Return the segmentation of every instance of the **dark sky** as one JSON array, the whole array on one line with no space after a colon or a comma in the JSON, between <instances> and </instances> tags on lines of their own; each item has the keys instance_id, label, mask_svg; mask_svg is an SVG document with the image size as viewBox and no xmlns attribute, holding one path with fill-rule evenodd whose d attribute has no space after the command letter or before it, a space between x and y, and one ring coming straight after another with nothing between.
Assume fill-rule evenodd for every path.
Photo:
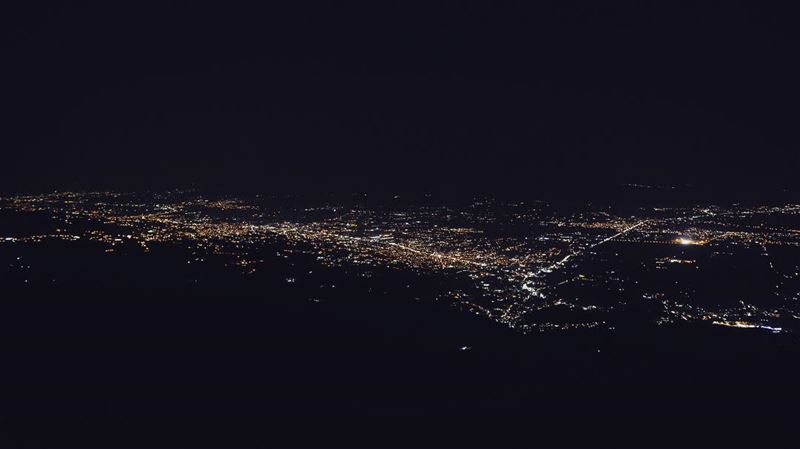
<instances>
[{"instance_id":1,"label":"dark sky","mask_svg":"<svg viewBox=\"0 0 800 449\"><path fill-rule=\"evenodd\" d=\"M194 185L209 189L261 191L444 190L470 192L503 191L591 190L599 184L638 183L713 185L725 190L797 185L800 81L798 11L787 2L537 2L446 3L424 2L307 3L292 1L247 3L123 2L3 5L1 13L2 117L0 191L31 191L59 188L146 189Z\"/></svg>"}]
</instances>

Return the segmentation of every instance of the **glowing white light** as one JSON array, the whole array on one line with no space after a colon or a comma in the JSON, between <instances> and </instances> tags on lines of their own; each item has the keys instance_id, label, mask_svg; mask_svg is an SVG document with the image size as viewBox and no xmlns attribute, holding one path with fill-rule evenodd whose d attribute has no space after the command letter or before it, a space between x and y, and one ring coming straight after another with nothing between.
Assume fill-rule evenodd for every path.
<instances>
[{"instance_id":1,"label":"glowing white light","mask_svg":"<svg viewBox=\"0 0 800 449\"><path fill-rule=\"evenodd\" d=\"M680 237L675 240L676 243L683 245L700 245L704 243L703 241L698 241L690 238Z\"/></svg>"}]
</instances>

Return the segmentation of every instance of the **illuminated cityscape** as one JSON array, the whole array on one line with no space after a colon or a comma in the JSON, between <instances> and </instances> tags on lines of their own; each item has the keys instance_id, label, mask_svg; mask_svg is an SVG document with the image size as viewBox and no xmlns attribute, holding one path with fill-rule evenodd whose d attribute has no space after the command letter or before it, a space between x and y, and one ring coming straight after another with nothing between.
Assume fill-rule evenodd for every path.
<instances>
[{"instance_id":1,"label":"illuminated cityscape","mask_svg":"<svg viewBox=\"0 0 800 449\"><path fill-rule=\"evenodd\" d=\"M43 0L5 2L0 18L0 448L81 448L504 449L543 448L797 448L800 425L800 137L796 127L800 94L800 2L595 0L249 1L76 2Z\"/></svg>"},{"instance_id":2,"label":"illuminated cityscape","mask_svg":"<svg viewBox=\"0 0 800 449\"><path fill-rule=\"evenodd\" d=\"M98 242L105 252L123 256L137 250L158 258L160 248L173 244L190 249L192 256L186 264L225 264L245 276L269 269L263 254L267 253L289 260L298 255L312 256L320 266L345 268L354 276L369 278L376 269L402 270L420 278L438 280L437 286L423 292L427 300L443 302L525 333L586 328L613 329L628 322L634 309L638 318L659 326L683 322L780 333L795 331L800 320L800 205L743 206L641 207L625 217L605 208L561 212L546 202L504 203L485 197L456 206L437 204L427 196L420 204L368 208L358 195L343 203L327 202L321 205L282 207L270 206L270 199L205 198L195 192L168 192L163 194L85 193L62 192L53 194L6 197L0 203L6 212L47 218L51 232L42 233L25 232L2 236L0 243L6 252L27 245L45 245L54 240ZM17 281L28 282L37 272L23 261L18 265ZM303 283L305 279L292 277L286 282Z\"/></svg>"}]
</instances>

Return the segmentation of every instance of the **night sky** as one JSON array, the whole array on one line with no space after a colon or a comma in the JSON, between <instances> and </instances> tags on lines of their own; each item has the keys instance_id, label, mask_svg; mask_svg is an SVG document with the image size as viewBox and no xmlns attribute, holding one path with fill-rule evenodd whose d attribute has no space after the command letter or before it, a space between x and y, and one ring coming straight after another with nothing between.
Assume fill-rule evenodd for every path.
<instances>
[{"instance_id":1,"label":"night sky","mask_svg":"<svg viewBox=\"0 0 800 449\"><path fill-rule=\"evenodd\" d=\"M2 115L0 189L6 193L56 189L159 189L189 186L221 191L391 191L514 192L532 196L560 191L581 192L621 183L686 184L741 191L797 186L799 81L797 11L787 3L749 2L494 2L490 3L422 2L308 3L293 1L244 4L184 2L61 4L19 3L0 9L0 111Z\"/></svg>"}]
</instances>

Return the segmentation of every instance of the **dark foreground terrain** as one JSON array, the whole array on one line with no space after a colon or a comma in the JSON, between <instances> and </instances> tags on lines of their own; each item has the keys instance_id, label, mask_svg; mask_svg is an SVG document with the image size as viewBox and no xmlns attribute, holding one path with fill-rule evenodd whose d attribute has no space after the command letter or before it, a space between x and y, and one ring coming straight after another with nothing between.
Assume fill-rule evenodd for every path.
<instances>
[{"instance_id":1,"label":"dark foreground terrain","mask_svg":"<svg viewBox=\"0 0 800 449\"><path fill-rule=\"evenodd\" d=\"M53 242L0 252L2 272L3 298L0 307L2 374L0 412L1 446L98 447L185 446L377 447L626 446L796 446L800 417L800 343L796 335L706 326L683 328L632 324L624 328L525 335L437 302L414 299L424 285L375 291L374 286L407 285L401 271L382 270L369 280L344 275L341 268L319 268L312 258L267 259L270 269L251 276L210 264L199 267L185 263L186 255L177 248L161 248L149 254L107 254L94 242ZM313 267L321 285L335 284L335 291L309 299L309 286L287 284L286 278ZM36 266L36 274L26 282L19 277L16 256Z\"/></svg>"}]
</instances>

